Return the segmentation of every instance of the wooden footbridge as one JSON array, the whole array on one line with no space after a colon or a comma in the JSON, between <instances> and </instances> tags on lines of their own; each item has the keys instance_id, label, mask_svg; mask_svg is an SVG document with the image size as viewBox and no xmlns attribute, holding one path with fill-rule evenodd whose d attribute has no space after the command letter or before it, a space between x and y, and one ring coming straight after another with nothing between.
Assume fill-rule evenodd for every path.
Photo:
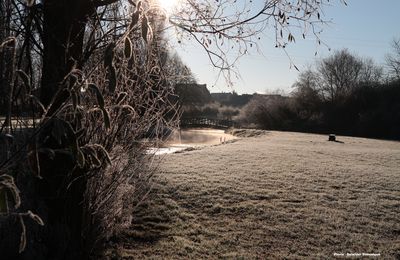
<instances>
[{"instance_id":1,"label":"wooden footbridge","mask_svg":"<svg viewBox=\"0 0 400 260\"><path fill-rule=\"evenodd\" d=\"M195 127L206 128L213 128L224 129L236 126L235 122L231 120L218 119L204 118L182 118L180 121L180 126L183 128Z\"/></svg>"}]
</instances>

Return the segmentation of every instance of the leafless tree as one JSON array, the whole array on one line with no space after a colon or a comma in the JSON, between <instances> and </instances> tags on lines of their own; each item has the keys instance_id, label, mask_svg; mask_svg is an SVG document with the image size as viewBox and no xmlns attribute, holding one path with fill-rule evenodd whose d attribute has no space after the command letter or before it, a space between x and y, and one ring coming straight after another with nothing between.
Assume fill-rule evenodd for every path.
<instances>
[{"instance_id":1,"label":"leafless tree","mask_svg":"<svg viewBox=\"0 0 400 260\"><path fill-rule=\"evenodd\" d=\"M388 66L391 77L399 79L400 77L400 38L396 38L398 39L393 39L392 44L392 53L386 55L386 65Z\"/></svg>"},{"instance_id":2,"label":"leafless tree","mask_svg":"<svg viewBox=\"0 0 400 260\"><path fill-rule=\"evenodd\" d=\"M244 1L228 0L215 1L211 0L196 1L185 0L178 12L169 18L169 22L176 27L181 42L191 38L202 46L214 66L220 69L228 78L238 59L253 49L259 51L259 44L266 33L267 37L275 39L275 47L284 49L290 43L295 42L297 38L313 37L319 45L323 43L319 37L323 29L323 25L330 21L323 20L323 9L329 5L329 1L310 0L300 0L254 1L248 0Z\"/></svg>"},{"instance_id":3,"label":"leafless tree","mask_svg":"<svg viewBox=\"0 0 400 260\"><path fill-rule=\"evenodd\" d=\"M335 51L333 55L323 59L316 64L316 69L310 68L300 73L299 78L293 86L295 88L294 95L300 97L299 100L302 100L302 96L315 99L315 95L324 100L332 102L339 102L353 93L356 88L368 85L373 85L382 81L383 73L383 68L379 66L370 58L363 59L351 53L346 49Z\"/></svg>"},{"instance_id":4,"label":"leafless tree","mask_svg":"<svg viewBox=\"0 0 400 260\"><path fill-rule=\"evenodd\" d=\"M340 51L336 51L333 55L324 59L319 63L318 67L318 71L321 78L321 85L320 87L326 97L333 102L337 100L350 94L355 87L358 82L363 65L362 61L354 55L350 54L348 50L345 49Z\"/></svg>"},{"instance_id":5,"label":"leafless tree","mask_svg":"<svg viewBox=\"0 0 400 260\"><path fill-rule=\"evenodd\" d=\"M362 60L363 67L362 65L362 67L359 80L360 84L365 84L369 85L378 83L382 82L383 76L383 67L376 64L372 58L366 58Z\"/></svg>"},{"instance_id":6,"label":"leafless tree","mask_svg":"<svg viewBox=\"0 0 400 260\"><path fill-rule=\"evenodd\" d=\"M297 80L293 85L294 91L290 94L294 97L301 102L304 107L308 106L311 109L312 104L316 104L319 100L323 98L324 93L320 87L321 85L321 79L318 74L314 72L311 68L301 72Z\"/></svg>"},{"instance_id":7,"label":"leafless tree","mask_svg":"<svg viewBox=\"0 0 400 260\"><path fill-rule=\"evenodd\" d=\"M185 84L196 84L197 82L195 76L189 67L184 64L184 63L177 53L170 53L167 58L166 61L165 65L165 69L169 76L168 78L172 85L180 84L184 83Z\"/></svg>"}]
</instances>

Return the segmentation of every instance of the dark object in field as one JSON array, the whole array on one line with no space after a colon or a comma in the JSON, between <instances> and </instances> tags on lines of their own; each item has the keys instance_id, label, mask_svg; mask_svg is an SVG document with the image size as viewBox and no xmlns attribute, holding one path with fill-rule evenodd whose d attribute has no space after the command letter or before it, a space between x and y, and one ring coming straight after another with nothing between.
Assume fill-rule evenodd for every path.
<instances>
[{"instance_id":1,"label":"dark object in field","mask_svg":"<svg viewBox=\"0 0 400 260\"><path fill-rule=\"evenodd\" d=\"M336 135L334 134L329 134L329 138L328 141L332 141L338 143L345 144L343 143L345 142L341 141L336 140Z\"/></svg>"}]
</instances>

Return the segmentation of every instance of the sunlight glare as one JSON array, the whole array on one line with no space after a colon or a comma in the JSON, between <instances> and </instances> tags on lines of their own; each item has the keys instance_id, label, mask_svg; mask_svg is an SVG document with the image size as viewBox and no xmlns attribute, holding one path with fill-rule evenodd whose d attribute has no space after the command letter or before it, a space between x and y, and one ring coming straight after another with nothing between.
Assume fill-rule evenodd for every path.
<instances>
[{"instance_id":1,"label":"sunlight glare","mask_svg":"<svg viewBox=\"0 0 400 260\"><path fill-rule=\"evenodd\" d=\"M177 7L179 0L158 0L160 6L167 14L171 14L173 10Z\"/></svg>"}]
</instances>

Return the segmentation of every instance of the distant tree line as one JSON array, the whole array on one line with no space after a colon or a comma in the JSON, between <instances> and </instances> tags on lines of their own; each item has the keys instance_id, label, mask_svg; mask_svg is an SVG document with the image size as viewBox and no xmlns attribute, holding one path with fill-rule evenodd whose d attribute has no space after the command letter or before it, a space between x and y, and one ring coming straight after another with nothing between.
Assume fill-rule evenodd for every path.
<instances>
[{"instance_id":1,"label":"distant tree line","mask_svg":"<svg viewBox=\"0 0 400 260\"><path fill-rule=\"evenodd\" d=\"M239 95L234 91L231 93L211 93L211 95L214 101L218 102L223 105L227 106L236 107L242 107L248 103L253 97L253 94L245 94Z\"/></svg>"},{"instance_id":2,"label":"distant tree line","mask_svg":"<svg viewBox=\"0 0 400 260\"><path fill-rule=\"evenodd\" d=\"M322 60L313 67L301 72L297 80L293 86L294 90L290 97L267 98L262 96L255 96L243 109L237 119L248 126L252 124L264 129L327 133L335 133L345 135L381 138L400 139L400 83L398 71L400 60L399 42L394 40L394 53L387 56L389 74L385 75L382 67L375 64L373 60L361 58L351 53L346 49L337 51L332 55Z\"/></svg>"},{"instance_id":3,"label":"distant tree line","mask_svg":"<svg viewBox=\"0 0 400 260\"><path fill-rule=\"evenodd\" d=\"M210 93L205 84L183 83L175 84L175 92L179 101L180 106L183 119L203 118L214 119L231 120L239 114L241 108L249 102L253 96L249 94L239 95L235 92L229 93Z\"/></svg>"}]
</instances>

